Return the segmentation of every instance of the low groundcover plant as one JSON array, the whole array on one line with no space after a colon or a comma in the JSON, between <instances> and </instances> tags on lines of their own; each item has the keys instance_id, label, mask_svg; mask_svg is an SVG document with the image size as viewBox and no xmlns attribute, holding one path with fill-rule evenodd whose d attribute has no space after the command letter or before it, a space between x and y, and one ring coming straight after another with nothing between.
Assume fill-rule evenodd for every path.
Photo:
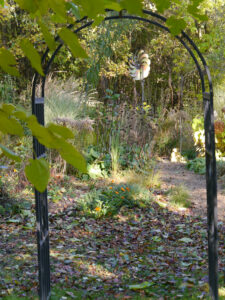
<instances>
[{"instance_id":1,"label":"low groundcover plant","mask_svg":"<svg viewBox=\"0 0 225 300\"><path fill-rule=\"evenodd\" d=\"M98 190L94 190L85 195L81 198L77 199L78 203L78 210L83 214L95 217L97 218L105 216L111 216L117 214L124 205L129 208L140 207L146 207L151 201L151 195L148 189L141 187L137 185L129 185L125 184L113 185L106 188Z\"/></svg>"}]
</instances>

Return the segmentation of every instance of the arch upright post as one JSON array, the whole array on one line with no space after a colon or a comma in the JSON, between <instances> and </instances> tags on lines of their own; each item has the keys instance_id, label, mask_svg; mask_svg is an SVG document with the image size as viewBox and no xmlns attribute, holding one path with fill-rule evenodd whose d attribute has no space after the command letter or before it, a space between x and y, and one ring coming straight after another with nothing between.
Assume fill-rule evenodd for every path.
<instances>
[{"instance_id":1,"label":"arch upright post","mask_svg":"<svg viewBox=\"0 0 225 300\"><path fill-rule=\"evenodd\" d=\"M38 261L39 283L39 296L41 300L48 300L50 297L50 266L49 243L49 237L48 216L48 212L47 189L42 193L35 189L35 199L36 213L37 235ZM35 89L37 74L36 74L33 85L32 96L32 112L37 118L38 122L42 125L44 125L44 97L39 98L35 97ZM41 144L40 144L36 138L33 138L33 144L34 158L39 159L45 156L45 147Z\"/></svg>"},{"instance_id":2,"label":"arch upright post","mask_svg":"<svg viewBox=\"0 0 225 300\"><path fill-rule=\"evenodd\" d=\"M208 249L209 281L210 293L213 299L218 300L218 254L217 213L217 177L216 170L215 147L215 140L213 114L213 94L211 90L210 93L203 93L204 107L204 115L205 137L205 147L206 169L206 175L207 197L207 212L208 234Z\"/></svg>"}]
</instances>

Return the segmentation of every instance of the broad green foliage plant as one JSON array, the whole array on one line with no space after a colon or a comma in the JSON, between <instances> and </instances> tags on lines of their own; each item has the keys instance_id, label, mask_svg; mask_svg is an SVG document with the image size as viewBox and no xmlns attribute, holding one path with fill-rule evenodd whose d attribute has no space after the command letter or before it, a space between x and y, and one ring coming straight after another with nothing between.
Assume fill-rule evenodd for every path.
<instances>
[{"instance_id":1,"label":"broad green foliage plant","mask_svg":"<svg viewBox=\"0 0 225 300\"><path fill-rule=\"evenodd\" d=\"M88 175L89 177L94 179L99 178L107 178L109 174L111 165L111 158L109 153L103 153L99 151L98 151L97 147L91 146L85 151L85 156L87 163L87 167Z\"/></svg>"},{"instance_id":2,"label":"broad green foliage plant","mask_svg":"<svg viewBox=\"0 0 225 300\"><path fill-rule=\"evenodd\" d=\"M204 157L196 157L195 159L191 160L190 159L187 163L187 168L190 170L194 171L194 172L202 175L205 174L206 170L205 159Z\"/></svg>"}]
</instances>

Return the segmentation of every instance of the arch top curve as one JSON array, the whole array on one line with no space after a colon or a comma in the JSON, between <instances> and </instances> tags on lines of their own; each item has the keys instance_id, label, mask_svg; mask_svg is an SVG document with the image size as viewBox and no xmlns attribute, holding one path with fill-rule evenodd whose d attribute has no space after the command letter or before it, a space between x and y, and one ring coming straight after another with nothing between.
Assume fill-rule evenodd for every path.
<instances>
[{"instance_id":1,"label":"arch top curve","mask_svg":"<svg viewBox=\"0 0 225 300\"><path fill-rule=\"evenodd\" d=\"M189 36L183 30L180 35L172 36L175 38L184 46L189 53L193 60L195 64L199 74L201 82L202 92L206 93L205 78L208 84L210 97L213 96L213 91L211 75L209 69L205 60L202 54L199 50L197 46L194 42ZM113 20L124 19L131 19L151 24L158 27L163 30L171 34L169 28L165 24L167 19L164 17L154 12L149 10L143 9L143 14L151 17L155 19L146 18L135 15L126 14L122 14L115 11L111 9L105 9L106 12L113 12L118 13L114 16L106 16L102 22ZM81 19L76 21L76 23L68 25L67 28L72 30L76 24L81 24L81 26L72 31L75 33L77 33L90 26L93 24L93 21L89 21L87 16ZM61 48L64 44L60 40L59 36L56 36L55 40L60 42L59 46L56 49L47 63L44 69L45 76L48 74L50 65ZM49 51L48 47L42 57L42 64L43 66L46 62ZM34 81L36 81L39 75L37 72L35 75Z\"/></svg>"}]
</instances>

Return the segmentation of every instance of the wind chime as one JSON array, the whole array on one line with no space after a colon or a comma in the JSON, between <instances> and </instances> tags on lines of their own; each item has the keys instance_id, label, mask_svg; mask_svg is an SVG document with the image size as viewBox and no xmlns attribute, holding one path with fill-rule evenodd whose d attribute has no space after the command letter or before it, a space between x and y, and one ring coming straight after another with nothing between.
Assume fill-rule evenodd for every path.
<instances>
[{"instance_id":1,"label":"wind chime","mask_svg":"<svg viewBox=\"0 0 225 300\"><path fill-rule=\"evenodd\" d=\"M143 51L145 50L140 50L137 55L134 55L133 58L130 59L129 64L129 72L134 81L139 80L141 81L142 91L142 105L145 100L144 93L144 79L148 77L150 70L150 66L151 62L148 54Z\"/></svg>"}]
</instances>

